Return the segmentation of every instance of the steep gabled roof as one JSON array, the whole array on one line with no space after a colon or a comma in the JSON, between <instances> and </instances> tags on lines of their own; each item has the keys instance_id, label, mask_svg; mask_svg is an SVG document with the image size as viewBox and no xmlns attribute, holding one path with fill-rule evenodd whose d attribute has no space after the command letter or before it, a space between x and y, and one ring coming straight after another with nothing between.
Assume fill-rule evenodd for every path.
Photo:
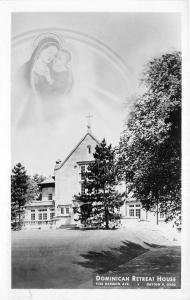
<instances>
[{"instance_id":1,"label":"steep gabled roof","mask_svg":"<svg viewBox=\"0 0 190 300\"><path fill-rule=\"evenodd\" d=\"M58 165L55 166L55 170L57 170L61 168L67 161L72 155L80 145L85 139L88 135L98 144L100 144L100 142L89 132L88 131L85 135L79 142L75 147L65 159L63 162Z\"/></svg>"}]
</instances>

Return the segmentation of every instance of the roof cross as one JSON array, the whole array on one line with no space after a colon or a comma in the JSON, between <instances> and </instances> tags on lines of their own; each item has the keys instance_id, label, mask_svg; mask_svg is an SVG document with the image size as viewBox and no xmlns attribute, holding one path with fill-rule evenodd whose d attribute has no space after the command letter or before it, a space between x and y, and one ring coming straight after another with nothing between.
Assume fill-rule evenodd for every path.
<instances>
[{"instance_id":1,"label":"roof cross","mask_svg":"<svg viewBox=\"0 0 190 300\"><path fill-rule=\"evenodd\" d=\"M87 113L89 114L85 117L88 118L87 125L88 132L92 131L91 130L91 120L90 119L94 116L90 115L90 113Z\"/></svg>"}]
</instances>

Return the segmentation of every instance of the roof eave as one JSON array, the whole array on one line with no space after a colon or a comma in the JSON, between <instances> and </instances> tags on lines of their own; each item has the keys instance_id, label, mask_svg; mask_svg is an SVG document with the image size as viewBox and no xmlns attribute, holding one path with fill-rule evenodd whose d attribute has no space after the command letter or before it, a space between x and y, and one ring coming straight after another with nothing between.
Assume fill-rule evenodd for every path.
<instances>
[{"instance_id":1,"label":"roof eave","mask_svg":"<svg viewBox=\"0 0 190 300\"><path fill-rule=\"evenodd\" d=\"M58 170L64 165L74 152L88 135L92 137L91 138L95 140L97 144L101 144L100 143L91 133L87 132L85 135L74 148L66 158L60 165L56 166L55 166L54 170L56 171Z\"/></svg>"}]
</instances>

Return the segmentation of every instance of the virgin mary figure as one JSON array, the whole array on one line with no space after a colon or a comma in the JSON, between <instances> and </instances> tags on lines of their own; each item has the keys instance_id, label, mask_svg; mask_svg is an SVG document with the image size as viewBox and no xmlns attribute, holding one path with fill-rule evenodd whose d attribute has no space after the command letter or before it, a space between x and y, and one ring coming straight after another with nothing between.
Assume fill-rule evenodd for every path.
<instances>
[{"instance_id":1,"label":"virgin mary figure","mask_svg":"<svg viewBox=\"0 0 190 300\"><path fill-rule=\"evenodd\" d=\"M14 78L14 100L13 105L15 113L16 123L20 126L28 124L37 120L40 122L44 120L48 122L52 120L59 119L60 115L63 115L65 104L64 97L71 89L73 81L73 74L70 67L71 55L65 42L60 36L52 33L44 34L39 36L34 40L32 53L28 61L23 64Z\"/></svg>"},{"instance_id":2,"label":"virgin mary figure","mask_svg":"<svg viewBox=\"0 0 190 300\"><path fill-rule=\"evenodd\" d=\"M61 95L62 95L69 91L72 85L73 79L72 72L69 67L69 62L71 58L69 51L64 49L65 46L63 42L60 38L53 34L49 34L44 37L44 35L40 36L34 44L34 49L30 59L24 66L23 71L24 71L23 75L27 84L32 90L36 94L41 97L46 99Z\"/></svg>"}]
</instances>

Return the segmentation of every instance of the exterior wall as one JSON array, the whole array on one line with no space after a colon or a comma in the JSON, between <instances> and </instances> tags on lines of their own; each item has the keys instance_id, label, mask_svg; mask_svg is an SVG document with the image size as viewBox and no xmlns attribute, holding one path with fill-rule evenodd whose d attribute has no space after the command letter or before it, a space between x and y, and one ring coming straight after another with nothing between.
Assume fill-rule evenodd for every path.
<instances>
[{"instance_id":1,"label":"exterior wall","mask_svg":"<svg viewBox=\"0 0 190 300\"><path fill-rule=\"evenodd\" d=\"M55 169L55 186L48 186L44 184L42 187L42 200L33 202L29 205L25 207L25 215L24 224L25 228L40 228L45 226L50 227L54 225L58 227L62 225L70 225L79 224L74 220L73 207L73 202L74 196L81 192L81 185L82 181L81 174L81 166L88 165L88 162L93 161L93 154L95 151L95 147L97 143L93 137L89 133L86 136L61 167ZM146 212L142 207L141 203L136 201L130 194L128 198L120 209L120 212L122 216L122 223L123 225L131 223L135 223L141 221L156 223L156 213L152 212ZM122 183L117 187L118 191L122 193L126 191L126 185ZM159 221L163 222L165 218L159 214ZM52 199L50 202L47 195L52 194ZM47 213L47 219L43 219L43 213ZM31 214L35 214L35 220L31 220ZM42 219L39 219L39 214L42 214ZM53 212L54 214L54 218L50 217ZM130 210L135 210L133 215ZM89 154L89 146L92 148ZM41 210L47 210L45 211L39 211Z\"/></svg>"},{"instance_id":2,"label":"exterior wall","mask_svg":"<svg viewBox=\"0 0 190 300\"><path fill-rule=\"evenodd\" d=\"M156 217L156 212L152 211L147 212L144 208L143 210L141 203L134 200L133 201L125 202L124 204L120 209L121 214L124 221L121 223L125 224L133 222L145 221L156 224L156 220L157 216ZM164 222L165 218L166 217L159 213L158 218L159 222ZM140 208L140 217L136 212L136 210L139 210ZM130 212L130 210L134 210L134 214L133 216Z\"/></svg>"},{"instance_id":3,"label":"exterior wall","mask_svg":"<svg viewBox=\"0 0 190 300\"><path fill-rule=\"evenodd\" d=\"M37 201L38 203L32 202L31 205L32 206L26 206L25 208L24 227L25 228L40 228L45 226L48 227L54 223L53 219L55 214L54 203L53 201L47 201L50 203L48 203L44 201ZM39 215L41 215L41 219L40 217ZM34 216L34 218L31 217Z\"/></svg>"},{"instance_id":4,"label":"exterior wall","mask_svg":"<svg viewBox=\"0 0 190 300\"><path fill-rule=\"evenodd\" d=\"M72 205L59 205L56 210L56 227L58 227L62 225L69 225L73 224L73 220L72 215L73 217L73 212Z\"/></svg>"},{"instance_id":5,"label":"exterior wall","mask_svg":"<svg viewBox=\"0 0 190 300\"><path fill-rule=\"evenodd\" d=\"M93 160L93 154L95 151L95 147L97 143L90 135L86 135L85 139L81 143L68 159L63 166L59 169L55 171L55 204L56 216L61 216L60 211L62 206L72 206L72 200L74 199L74 195L81 192L81 185L80 164L77 162L85 162ZM91 153L89 153L88 146L91 146ZM72 217L72 208L71 210L70 216L70 220Z\"/></svg>"},{"instance_id":6,"label":"exterior wall","mask_svg":"<svg viewBox=\"0 0 190 300\"><path fill-rule=\"evenodd\" d=\"M48 197L49 194L52 194L52 200L55 200L55 187L42 187L42 201L47 201L49 200Z\"/></svg>"}]
</instances>

